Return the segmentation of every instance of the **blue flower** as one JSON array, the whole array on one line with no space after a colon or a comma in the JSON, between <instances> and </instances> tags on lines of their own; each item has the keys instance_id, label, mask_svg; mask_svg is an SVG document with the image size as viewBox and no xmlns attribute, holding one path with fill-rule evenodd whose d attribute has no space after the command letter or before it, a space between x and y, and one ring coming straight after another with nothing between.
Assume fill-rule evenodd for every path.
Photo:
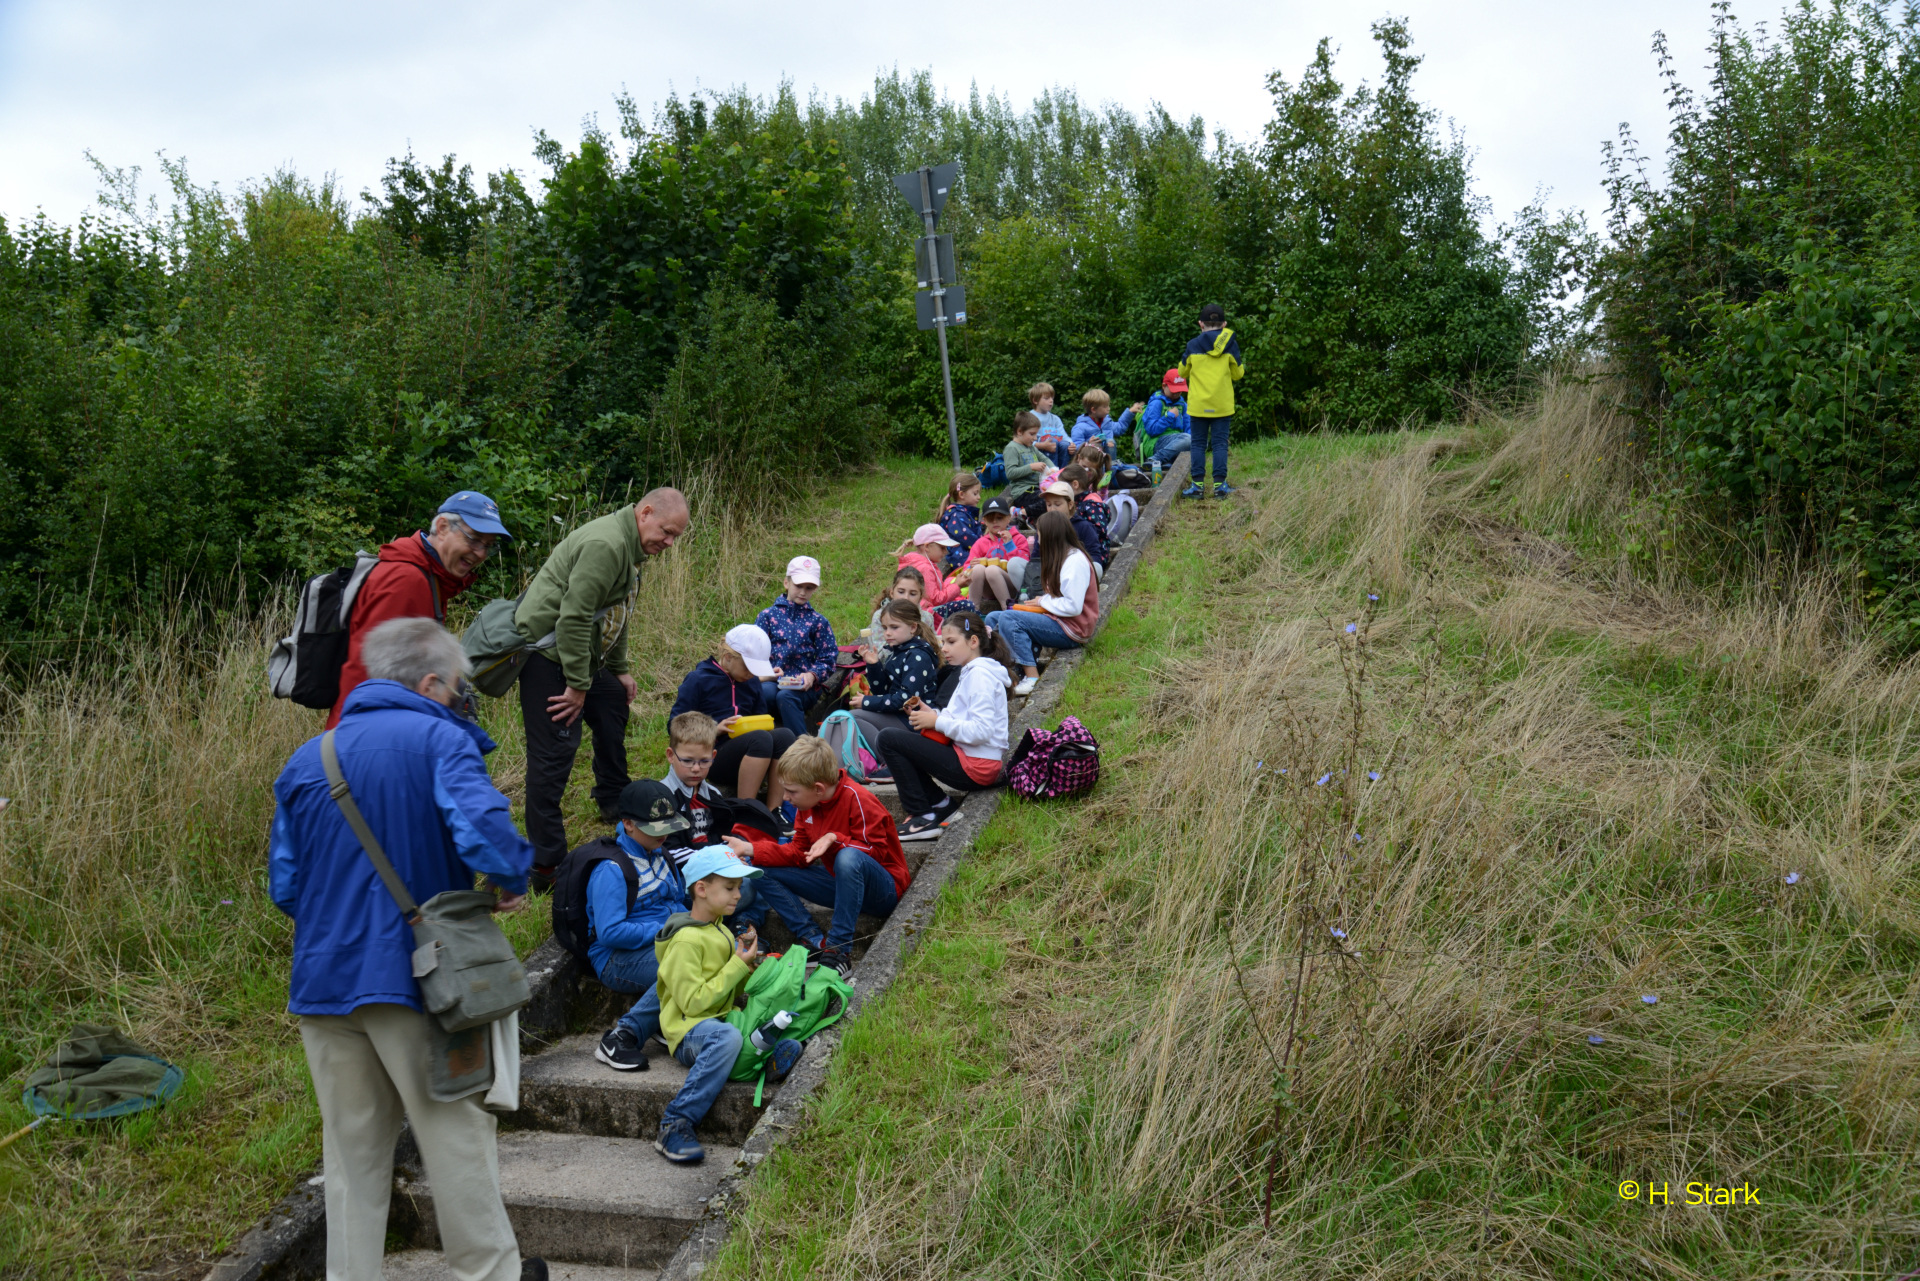
<instances>
[{"instance_id":1,"label":"blue flower","mask_svg":"<svg viewBox=\"0 0 1920 1281\"><path fill-rule=\"evenodd\" d=\"M1348 623L1345 627L1345 632L1348 634L1353 634L1357 632L1357 625L1353 623Z\"/></svg>"},{"instance_id":2,"label":"blue flower","mask_svg":"<svg viewBox=\"0 0 1920 1281\"><path fill-rule=\"evenodd\" d=\"M1605 1040L1604 1036L1597 1034L1588 1036L1587 1040L1589 1044L1597 1046L1603 1044Z\"/></svg>"},{"instance_id":3,"label":"blue flower","mask_svg":"<svg viewBox=\"0 0 1920 1281\"><path fill-rule=\"evenodd\" d=\"M1369 781L1376 782L1380 780L1382 776L1380 772L1376 771L1368 771L1368 777Z\"/></svg>"},{"instance_id":4,"label":"blue flower","mask_svg":"<svg viewBox=\"0 0 1920 1281\"><path fill-rule=\"evenodd\" d=\"M1367 593L1367 599L1371 602L1377 602L1379 598L1378 594L1372 593Z\"/></svg>"},{"instance_id":5,"label":"blue flower","mask_svg":"<svg viewBox=\"0 0 1920 1281\"><path fill-rule=\"evenodd\" d=\"M1798 883L1801 875L1797 872L1790 872L1783 878L1785 883L1789 885L1794 885Z\"/></svg>"},{"instance_id":6,"label":"blue flower","mask_svg":"<svg viewBox=\"0 0 1920 1281\"><path fill-rule=\"evenodd\" d=\"M1328 783L1332 779L1332 774L1328 773L1315 782L1315 786L1322 786Z\"/></svg>"},{"instance_id":7,"label":"blue flower","mask_svg":"<svg viewBox=\"0 0 1920 1281\"><path fill-rule=\"evenodd\" d=\"M1354 842L1363 842L1363 834L1357 831L1352 834Z\"/></svg>"},{"instance_id":8,"label":"blue flower","mask_svg":"<svg viewBox=\"0 0 1920 1281\"><path fill-rule=\"evenodd\" d=\"M1343 930L1337 927L1330 927L1330 932L1333 937L1337 939L1343 940L1347 938L1347 933Z\"/></svg>"},{"instance_id":9,"label":"blue flower","mask_svg":"<svg viewBox=\"0 0 1920 1281\"><path fill-rule=\"evenodd\" d=\"M1658 995L1654 994L1645 994L1640 998L1643 1003L1650 1006L1658 1003L1659 999Z\"/></svg>"}]
</instances>

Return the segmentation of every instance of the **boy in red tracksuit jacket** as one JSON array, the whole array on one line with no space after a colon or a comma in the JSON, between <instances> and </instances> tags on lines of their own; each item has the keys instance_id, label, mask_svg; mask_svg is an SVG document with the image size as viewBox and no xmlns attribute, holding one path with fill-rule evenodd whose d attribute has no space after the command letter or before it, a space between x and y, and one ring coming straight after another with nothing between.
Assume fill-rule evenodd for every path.
<instances>
[{"instance_id":1,"label":"boy in red tracksuit jacket","mask_svg":"<svg viewBox=\"0 0 1920 1281\"><path fill-rule=\"evenodd\" d=\"M888 916L912 883L894 820L877 798L847 775L833 749L817 736L799 739L780 757L780 775L787 800L794 804L798 814L793 838L784 844L742 826L734 834L752 836L752 864L765 872L755 889L805 947L819 952L819 961L846 973L852 968L850 949L859 915ZM833 915L824 940L802 900L832 908Z\"/></svg>"}]
</instances>

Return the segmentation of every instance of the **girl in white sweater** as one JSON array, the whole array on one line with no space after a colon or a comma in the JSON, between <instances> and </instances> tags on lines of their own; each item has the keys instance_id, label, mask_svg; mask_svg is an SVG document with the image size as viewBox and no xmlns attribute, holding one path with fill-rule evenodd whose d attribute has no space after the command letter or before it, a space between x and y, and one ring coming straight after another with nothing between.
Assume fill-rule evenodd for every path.
<instances>
[{"instance_id":1,"label":"girl in white sweater","mask_svg":"<svg viewBox=\"0 0 1920 1281\"><path fill-rule=\"evenodd\" d=\"M958 812L959 804L941 790L939 783L967 793L1001 783L1008 738L1007 688L1013 683L1006 647L976 611L960 610L947 619L938 634L945 663L962 671L945 708L909 704L908 716L912 729L890 728L881 733L876 748L891 771L908 819L900 831L901 841L934 840Z\"/></svg>"},{"instance_id":2,"label":"girl in white sweater","mask_svg":"<svg viewBox=\"0 0 1920 1281\"><path fill-rule=\"evenodd\" d=\"M986 621L995 634L1004 639L1013 659L1025 673L1012 692L1017 696L1026 697L1038 682L1035 647L1078 648L1089 640L1099 615L1098 590L1090 559L1067 514L1051 510L1037 521L1043 594L1014 608L989 614Z\"/></svg>"}]
</instances>

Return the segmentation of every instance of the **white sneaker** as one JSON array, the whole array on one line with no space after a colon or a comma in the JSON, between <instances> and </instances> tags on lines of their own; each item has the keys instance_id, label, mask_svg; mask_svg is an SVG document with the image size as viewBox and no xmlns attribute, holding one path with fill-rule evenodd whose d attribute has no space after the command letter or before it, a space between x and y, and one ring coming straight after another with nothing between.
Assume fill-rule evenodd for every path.
<instances>
[{"instance_id":1,"label":"white sneaker","mask_svg":"<svg viewBox=\"0 0 1920 1281\"><path fill-rule=\"evenodd\" d=\"M1025 697L1031 694L1038 682L1038 676L1026 676L1015 685L1012 692L1016 697Z\"/></svg>"}]
</instances>

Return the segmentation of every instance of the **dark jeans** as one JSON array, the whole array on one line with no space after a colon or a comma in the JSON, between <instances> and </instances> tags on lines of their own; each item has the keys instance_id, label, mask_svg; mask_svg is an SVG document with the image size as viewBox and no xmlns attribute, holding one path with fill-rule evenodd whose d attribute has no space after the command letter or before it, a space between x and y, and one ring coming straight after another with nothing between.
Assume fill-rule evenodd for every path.
<instances>
[{"instance_id":1,"label":"dark jeans","mask_svg":"<svg viewBox=\"0 0 1920 1281\"><path fill-rule=\"evenodd\" d=\"M658 963L656 950L650 945L640 949L616 949L609 951L598 972L600 983L614 991L640 998L618 1021L619 1025L629 1028L642 1044L660 1032L660 1006L657 993Z\"/></svg>"},{"instance_id":2,"label":"dark jeans","mask_svg":"<svg viewBox=\"0 0 1920 1281\"><path fill-rule=\"evenodd\" d=\"M614 675L604 669L594 672L581 717L569 726L554 722L547 708L548 700L568 689L560 665L543 654L530 656L518 681L526 743L525 824L537 867L556 867L570 848L564 829L562 802L583 732L591 731L593 740L591 797L604 810L611 810L630 779L624 738L630 711L623 687Z\"/></svg>"},{"instance_id":3,"label":"dark jeans","mask_svg":"<svg viewBox=\"0 0 1920 1281\"><path fill-rule=\"evenodd\" d=\"M957 748L950 744L937 743L914 730L897 728L883 731L877 745L879 753L892 772L905 813L910 817L931 813L946 797L934 780L962 791L980 790L998 784L981 784L972 780L961 765Z\"/></svg>"},{"instance_id":4,"label":"dark jeans","mask_svg":"<svg viewBox=\"0 0 1920 1281\"><path fill-rule=\"evenodd\" d=\"M723 786L737 790L740 765L743 759L750 758L776 760L794 741L795 735L782 727L771 730L759 730L722 739L717 746L715 762L708 777L716 786ZM779 798L773 798L776 806Z\"/></svg>"},{"instance_id":5,"label":"dark jeans","mask_svg":"<svg viewBox=\"0 0 1920 1281\"><path fill-rule=\"evenodd\" d=\"M833 866L828 871L825 858L810 867L766 867L759 887L762 899L776 911L791 932L807 946L818 950L822 945L815 922L800 900L804 900L834 909L823 944L828 949L845 949L854 937L858 917L862 912L884 918L897 906L898 894L892 875L865 851L843 847L830 856Z\"/></svg>"},{"instance_id":6,"label":"dark jeans","mask_svg":"<svg viewBox=\"0 0 1920 1281\"><path fill-rule=\"evenodd\" d=\"M807 713L821 694L821 686L817 684L809 689L784 689L773 681L762 682L762 689L767 705L781 728L793 734L795 738L806 736L809 732Z\"/></svg>"},{"instance_id":7,"label":"dark jeans","mask_svg":"<svg viewBox=\"0 0 1920 1281\"><path fill-rule=\"evenodd\" d=\"M1227 479L1228 439L1232 415L1218 417L1190 417L1191 431L1190 476L1194 482L1202 481L1205 475L1207 454L1210 447L1213 458L1213 479L1218 484Z\"/></svg>"}]
</instances>

